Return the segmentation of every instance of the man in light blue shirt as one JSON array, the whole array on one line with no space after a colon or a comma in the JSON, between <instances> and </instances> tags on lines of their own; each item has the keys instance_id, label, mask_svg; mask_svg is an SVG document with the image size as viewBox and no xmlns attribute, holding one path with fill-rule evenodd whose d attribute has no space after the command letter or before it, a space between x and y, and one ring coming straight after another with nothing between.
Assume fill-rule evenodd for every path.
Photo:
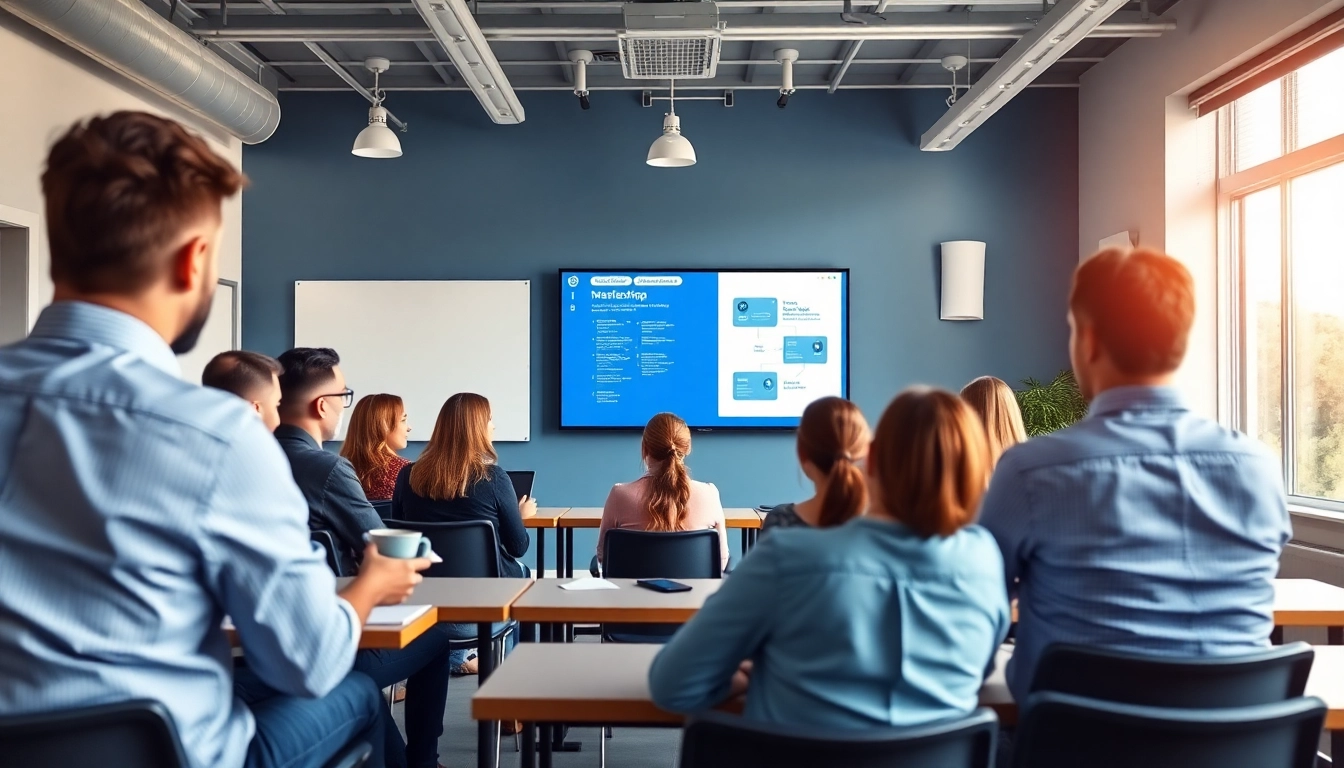
<instances>
[{"instance_id":1,"label":"man in light blue shirt","mask_svg":"<svg viewBox=\"0 0 1344 768\"><path fill-rule=\"evenodd\" d=\"M1171 383L1183 358L1194 312L1194 286L1189 272L1176 260L1158 252L1106 250L1078 266L1070 299L1071 360L1081 391L1090 402L1090 416L1070 428L1032 439L1006 452L997 466L981 512L981 523L993 533L1003 553L1007 582L1019 596L1018 644L1006 671L1011 692L1020 700L1026 696L1041 652L1052 643L1067 643L1167 656L1237 655L1267 645L1272 628L1273 579L1290 527L1279 465L1259 443L1191 412Z\"/></svg>"},{"instance_id":2,"label":"man in light blue shirt","mask_svg":"<svg viewBox=\"0 0 1344 768\"><path fill-rule=\"evenodd\" d=\"M337 597L333 576L308 540L307 507L273 438L242 402L230 395L181 381L175 353L191 349L208 315L216 277L222 199L237 192L244 178L200 139L171 122L148 114L122 112L76 125L53 146L42 181L56 301L42 312L28 339L0 351L0 712L11 714L60 710L139 698L157 699L167 707L193 768L319 766L356 737L381 742L378 690L366 676L350 673L361 627L373 605L403 601L428 561L387 559L368 552L361 576ZM235 679L229 643L220 624L231 616L247 661Z\"/></svg>"}]
</instances>

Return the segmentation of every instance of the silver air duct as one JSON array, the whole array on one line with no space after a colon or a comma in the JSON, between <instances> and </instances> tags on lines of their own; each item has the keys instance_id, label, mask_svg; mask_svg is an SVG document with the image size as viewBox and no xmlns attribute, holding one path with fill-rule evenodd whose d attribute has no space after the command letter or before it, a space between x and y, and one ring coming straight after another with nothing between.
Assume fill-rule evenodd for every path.
<instances>
[{"instance_id":1,"label":"silver air duct","mask_svg":"<svg viewBox=\"0 0 1344 768\"><path fill-rule=\"evenodd\" d=\"M72 47L162 95L186 109L221 126L248 145L263 142L275 132L281 116L277 97L137 0L0 0L0 6Z\"/></svg>"}]
</instances>

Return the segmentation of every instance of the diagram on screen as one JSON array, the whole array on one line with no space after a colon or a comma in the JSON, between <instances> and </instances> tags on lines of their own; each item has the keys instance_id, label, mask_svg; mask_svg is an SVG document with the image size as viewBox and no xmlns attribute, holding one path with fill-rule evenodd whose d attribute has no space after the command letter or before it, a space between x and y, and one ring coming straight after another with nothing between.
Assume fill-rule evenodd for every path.
<instances>
[{"instance_id":1,"label":"diagram on screen","mask_svg":"<svg viewBox=\"0 0 1344 768\"><path fill-rule=\"evenodd\" d=\"M720 274L719 385L719 416L764 416L797 412L817 398L842 393L842 361L831 359L830 344L842 334L843 306L830 275L814 273L787 273L757 274Z\"/></svg>"}]
</instances>

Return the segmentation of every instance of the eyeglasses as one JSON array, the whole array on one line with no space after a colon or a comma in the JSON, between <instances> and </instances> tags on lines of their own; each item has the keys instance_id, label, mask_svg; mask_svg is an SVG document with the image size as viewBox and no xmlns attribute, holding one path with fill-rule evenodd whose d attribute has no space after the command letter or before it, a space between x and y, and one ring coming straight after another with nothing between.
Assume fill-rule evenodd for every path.
<instances>
[{"instance_id":1,"label":"eyeglasses","mask_svg":"<svg viewBox=\"0 0 1344 768\"><path fill-rule=\"evenodd\" d=\"M351 407L354 401L354 391L348 387L341 392L319 395L318 398L333 397L341 397L343 400L343 408L348 409Z\"/></svg>"}]
</instances>

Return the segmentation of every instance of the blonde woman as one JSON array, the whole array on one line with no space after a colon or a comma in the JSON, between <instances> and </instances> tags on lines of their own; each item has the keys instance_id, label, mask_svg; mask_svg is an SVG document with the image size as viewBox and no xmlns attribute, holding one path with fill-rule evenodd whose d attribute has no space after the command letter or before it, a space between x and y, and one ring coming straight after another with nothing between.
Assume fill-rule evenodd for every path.
<instances>
[{"instance_id":1,"label":"blonde woman","mask_svg":"<svg viewBox=\"0 0 1344 768\"><path fill-rule=\"evenodd\" d=\"M991 468L995 465L1003 452L1027 439L1021 411L1014 392L1003 380L990 376L983 376L972 381L962 389L960 396L979 416L984 426L991 451Z\"/></svg>"},{"instance_id":2,"label":"blonde woman","mask_svg":"<svg viewBox=\"0 0 1344 768\"><path fill-rule=\"evenodd\" d=\"M396 479L402 468L412 463L396 453L406 448L410 430L407 416L401 397L389 394L374 394L363 398L354 406L349 426L340 454L351 462L369 501L392 499Z\"/></svg>"}]
</instances>

